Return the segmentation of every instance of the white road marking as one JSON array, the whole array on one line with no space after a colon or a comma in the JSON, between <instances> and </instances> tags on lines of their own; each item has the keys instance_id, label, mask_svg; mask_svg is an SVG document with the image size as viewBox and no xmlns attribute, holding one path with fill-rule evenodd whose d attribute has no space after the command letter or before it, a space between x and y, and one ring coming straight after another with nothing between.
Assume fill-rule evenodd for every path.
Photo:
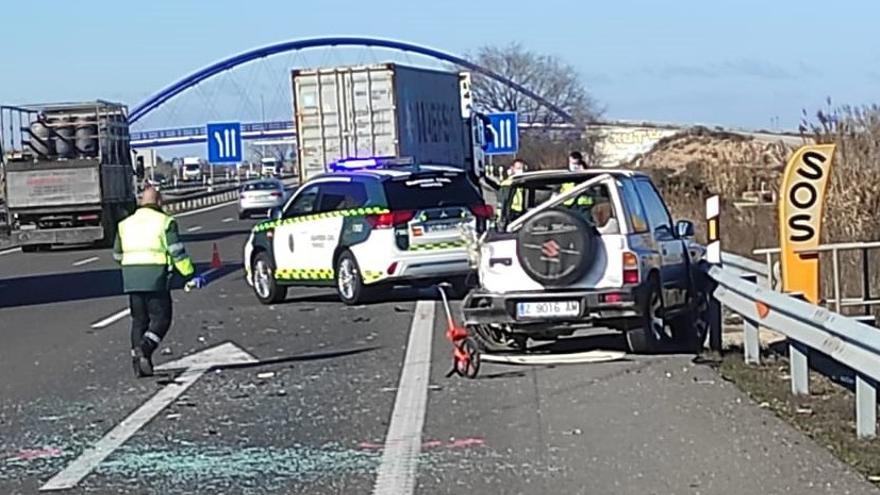
<instances>
[{"instance_id":1,"label":"white road marking","mask_svg":"<svg viewBox=\"0 0 880 495\"><path fill-rule=\"evenodd\" d=\"M227 217L222 220L222 223L228 223L234 221L234 218L230 217Z\"/></svg>"},{"instance_id":2,"label":"white road marking","mask_svg":"<svg viewBox=\"0 0 880 495\"><path fill-rule=\"evenodd\" d=\"M95 329L99 329L104 328L130 315L130 309L127 308L105 318L92 324L91 327Z\"/></svg>"},{"instance_id":3,"label":"white road marking","mask_svg":"<svg viewBox=\"0 0 880 495\"><path fill-rule=\"evenodd\" d=\"M174 214L173 217L178 218L185 217L219 209L236 203L239 201L237 200L231 200L231 201L196 210Z\"/></svg>"},{"instance_id":4,"label":"white road marking","mask_svg":"<svg viewBox=\"0 0 880 495\"><path fill-rule=\"evenodd\" d=\"M73 266L80 266L97 261L100 259L99 257L95 256L96 257L92 257L77 261L73 263Z\"/></svg>"},{"instance_id":5,"label":"white road marking","mask_svg":"<svg viewBox=\"0 0 880 495\"><path fill-rule=\"evenodd\" d=\"M160 390L145 403L106 434L93 446L85 451L62 471L57 474L41 487L41 491L70 489L91 473L98 465L166 407L181 395L209 370L214 367L258 362L254 357L234 344L228 342L223 344L157 367L157 370L179 369L185 368L184 372L172 382Z\"/></svg>"},{"instance_id":6,"label":"white road marking","mask_svg":"<svg viewBox=\"0 0 880 495\"><path fill-rule=\"evenodd\" d=\"M14 253L22 251L20 247L14 247L16 248L5 249L7 250L0 251L0 255L5 255Z\"/></svg>"},{"instance_id":7,"label":"white road marking","mask_svg":"<svg viewBox=\"0 0 880 495\"><path fill-rule=\"evenodd\" d=\"M196 232L203 229L203 227L201 226L194 226L187 229L187 232Z\"/></svg>"},{"instance_id":8,"label":"white road marking","mask_svg":"<svg viewBox=\"0 0 880 495\"><path fill-rule=\"evenodd\" d=\"M431 301L419 301L416 305L404 362L402 368L393 411L384 446L382 458L373 492L374 495L409 495L414 493L417 466L422 440L422 432L426 411L435 310L435 303Z\"/></svg>"},{"instance_id":9,"label":"white road marking","mask_svg":"<svg viewBox=\"0 0 880 495\"><path fill-rule=\"evenodd\" d=\"M625 358L626 353L618 351L593 350L584 352L559 354L506 355L490 354L480 354L480 359L485 362L528 365L573 364L593 363L619 360Z\"/></svg>"}]
</instances>

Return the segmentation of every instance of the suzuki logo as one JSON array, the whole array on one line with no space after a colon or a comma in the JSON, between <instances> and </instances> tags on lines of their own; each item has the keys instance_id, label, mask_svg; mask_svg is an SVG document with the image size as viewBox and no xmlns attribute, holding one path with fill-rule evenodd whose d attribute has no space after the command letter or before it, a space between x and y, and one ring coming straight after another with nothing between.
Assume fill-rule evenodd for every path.
<instances>
[{"instance_id":1,"label":"suzuki logo","mask_svg":"<svg viewBox=\"0 0 880 495\"><path fill-rule=\"evenodd\" d=\"M555 240L551 239L543 243L542 248L542 253L544 256L554 258L559 256L560 252L560 246Z\"/></svg>"}]
</instances>

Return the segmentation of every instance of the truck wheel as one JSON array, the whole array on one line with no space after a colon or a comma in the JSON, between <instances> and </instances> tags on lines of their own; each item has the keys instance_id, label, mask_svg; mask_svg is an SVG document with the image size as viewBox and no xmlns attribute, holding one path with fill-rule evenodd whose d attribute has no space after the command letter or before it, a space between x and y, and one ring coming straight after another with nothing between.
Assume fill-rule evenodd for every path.
<instances>
[{"instance_id":1,"label":"truck wheel","mask_svg":"<svg viewBox=\"0 0 880 495\"><path fill-rule=\"evenodd\" d=\"M27 253L33 253L48 250L50 245L46 244L26 244L21 246L22 252Z\"/></svg>"},{"instance_id":2,"label":"truck wheel","mask_svg":"<svg viewBox=\"0 0 880 495\"><path fill-rule=\"evenodd\" d=\"M471 334L481 350L487 352L522 352L526 350L527 344L527 336L514 334L502 330L496 326L486 325L475 325L468 328Z\"/></svg>"},{"instance_id":3,"label":"truck wheel","mask_svg":"<svg viewBox=\"0 0 880 495\"><path fill-rule=\"evenodd\" d=\"M255 294L259 301L263 304L272 304L281 302L286 298L287 292L287 287L278 284L274 276L275 270L275 266L268 254L264 251L258 253L255 257L252 266L253 285Z\"/></svg>"},{"instance_id":4,"label":"truck wheel","mask_svg":"<svg viewBox=\"0 0 880 495\"><path fill-rule=\"evenodd\" d=\"M357 305L366 301L370 291L364 284L361 276L359 267L354 256L350 251L346 250L341 254L337 260L335 268L336 282L337 292L341 301L347 305Z\"/></svg>"},{"instance_id":5,"label":"truck wheel","mask_svg":"<svg viewBox=\"0 0 880 495\"><path fill-rule=\"evenodd\" d=\"M626 334L627 345L630 352L638 354L652 354L659 351L665 330L665 322L663 316L663 303L659 283L656 278L652 278L642 302L641 311L642 315L637 326L628 330Z\"/></svg>"}]
</instances>

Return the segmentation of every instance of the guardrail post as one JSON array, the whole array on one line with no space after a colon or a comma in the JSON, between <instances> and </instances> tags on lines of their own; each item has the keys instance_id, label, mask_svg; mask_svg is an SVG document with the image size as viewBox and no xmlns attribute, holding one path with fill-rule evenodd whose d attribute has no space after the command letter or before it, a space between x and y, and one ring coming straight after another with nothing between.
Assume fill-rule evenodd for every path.
<instances>
[{"instance_id":1,"label":"guardrail post","mask_svg":"<svg viewBox=\"0 0 880 495\"><path fill-rule=\"evenodd\" d=\"M789 339L789 357L792 393L795 395L809 395L809 347L799 342ZM802 301L806 301L806 295L800 292L791 292L786 295Z\"/></svg>"},{"instance_id":2,"label":"guardrail post","mask_svg":"<svg viewBox=\"0 0 880 495\"><path fill-rule=\"evenodd\" d=\"M710 264L720 266L721 262L720 217L720 196L714 195L706 199L705 205L706 209L707 243L706 259ZM709 350L720 353L722 349L722 311L720 301L710 296L708 309L709 327ZM708 283L710 289L714 292L714 283Z\"/></svg>"},{"instance_id":3,"label":"guardrail post","mask_svg":"<svg viewBox=\"0 0 880 495\"><path fill-rule=\"evenodd\" d=\"M760 347L759 328L757 323L743 315L743 342L744 360L748 364L760 365ZM758 278L756 274L744 274L741 279L753 284L757 284Z\"/></svg>"},{"instance_id":4,"label":"guardrail post","mask_svg":"<svg viewBox=\"0 0 880 495\"><path fill-rule=\"evenodd\" d=\"M877 429L877 382L871 378L857 373L856 378L856 426L858 439L872 439L876 437Z\"/></svg>"},{"instance_id":5,"label":"guardrail post","mask_svg":"<svg viewBox=\"0 0 880 495\"><path fill-rule=\"evenodd\" d=\"M809 395L809 359L808 361L809 348L800 342L791 341L789 344L789 356L792 393L795 395Z\"/></svg>"}]
</instances>

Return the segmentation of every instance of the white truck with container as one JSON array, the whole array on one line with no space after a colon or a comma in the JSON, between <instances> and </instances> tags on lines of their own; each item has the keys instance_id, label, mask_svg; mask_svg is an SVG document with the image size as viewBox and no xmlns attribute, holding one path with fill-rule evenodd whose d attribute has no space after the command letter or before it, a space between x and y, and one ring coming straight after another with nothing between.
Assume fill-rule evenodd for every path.
<instances>
[{"instance_id":1,"label":"white truck with container","mask_svg":"<svg viewBox=\"0 0 880 495\"><path fill-rule=\"evenodd\" d=\"M491 138L487 131L487 118L473 110L470 74L446 72L387 63L373 66L348 66L325 69L293 70L292 75L296 130L298 142L298 172L302 182L329 170L330 164L342 159L388 157L407 157L421 165L446 165L467 170L472 179L481 176L484 170L486 142Z\"/></svg>"},{"instance_id":2,"label":"white truck with container","mask_svg":"<svg viewBox=\"0 0 880 495\"><path fill-rule=\"evenodd\" d=\"M93 243L112 244L118 222L136 209L136 175L131 159L126 106L102 101L91 102L0 107L0 166L5 202L1 216L6 218L5 234L13 245L20 245L23 251L35 251L55 245Z\"/></svg>"}]
</instances>

